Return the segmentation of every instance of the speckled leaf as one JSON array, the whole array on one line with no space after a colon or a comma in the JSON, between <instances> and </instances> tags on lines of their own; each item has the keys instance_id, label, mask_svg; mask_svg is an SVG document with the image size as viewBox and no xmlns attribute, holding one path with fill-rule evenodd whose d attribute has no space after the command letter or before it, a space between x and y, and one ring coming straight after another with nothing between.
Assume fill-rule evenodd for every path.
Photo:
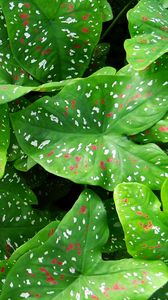
<instances>
[{"instance_id":1,"label":"speckled leaf","mask_svg":"<svg viewBox=\"0 0 168 300\"><path fill-rule=\"evenodd\" d=\"M144 81L140 86L141 79L130 81L130 77L118 76L108 76L102 75L88 78L74 83L63 88L61 92L52 98L46 96L37 101L22 111L11 115L13 126L19 143L24 152L48 171L56 175L64 177L78 183L87 183L93 185L99 185L108 190L113 190L117 183L124 181L134 181L143 182L155 189L159 189L165 175L167 169L168 157L160 148L153 144L147 145L137 145L127 138L127 135L135 134L148 128L158 121L165 113L168 108L168 102L163 101L168 97L166 87L163 79L154 78L151 80ZM141 91L136 91L141 87Z\"/></svg>"},{"instance_id":2,"label":"speckled leaf","mask_svg":"<svg viewBox=\"0 0 168 300\"><path fill-rule=\"evenodd\" d=\"M8 273L12 266L12 262L11 264L8 260L1 260L0 263L0 294L1 296L2 287L5 282L6 277Z\"/></svg>"},{"instance_id":3,"label":"speckled leaf","mask_svg":"<svg viewBox=\"0 0 168 300\"><path fill-rule=\"evenodd\" d=\"M168 214L168 179L166 179L163 184L161 189L161 193L162 205L164 212L167 212Z\"/></svg>"},{"instance_id":4,"label":"speckled leaf","mask_svg":"<svg viewBox=\"0 0 168 300\"><path fill-rule=\"evenodd\" d=\"M161 211L161 203L153 192L146 186L141 184L135 183L123 183L118 185L115 189L114 194L114 198L116 206L117 211L125 233L125 238L128 252L135 258L156 259L161 259L168 262L168 216L167 211ZM168 199L168 193L167 195L167 201Z\"/></svg>"},{"instance_id":5,"label":"speckled leaf","mask_svg":"<svg viewBox=\"0 0 168 300\"><path fill-rule=\"evenodd\" d=\"M62 0L57 1L51 0L46 7L43 0L16 1L4 0L2 7L6 19L9 37L12 50L17 61L22 67L37 79L43 82L50 81L59 81L65 79L82 76L88 65L92 52L99 40L102 27L102 21L100 9L97 1L89 0L81 1L66 2Z\"/></svg>"},{"instance_id":6,"label":"speckled leaf","mask_svg":"<svg viewBox=\"0 0 168 300\"><path fill-rule=\"evenodd\" d=\"M36 235L29 240L14 251L9 259L9 261L11 264L16 262L21 256L30 250L34 249L43 244L53 235L55 231L58 226L59 222L58 220L57 220L50 223L39 231Z\"/></svg>"},{"instance_id":7,"label":"speckled leaf","mask_svg":"<svg viewBox=\"0 0 168 300\"><path fill-rule=\"evenodd\" d=\"M163 119L158 122L152 127L132 137L133 140L137 142L143 143L154 142L158 142L167 143L168 141L168 113Z\"/></svg>"},{"instance_id":8,"label":"speckled leaf","mask_svg":"<svg viewBox=\"0 0 168 300\"><path fill-rule=\"evenodd\" d=\"M144 69L159 57L168 51L168 9L164 8L160 0L140 0L136 6L128 12L129 31L131 35L131 39L125 41L125 47L127 54L127 60L136 70L140 70Z\"/></svg>"},{"instance_id":9,"label":"speckled leaf","mask_svg":"<svg viewBox=\"0 0 168 300\"><path fill-rule=\"evenodd\" d=\"M23 298L27 299L64 300L62 299L74 300L95 299L99 300L112 299L113 296L116 300L132 299L136 300L141 299L146 300L156 290L166 282L168 278L168 269L164 263L157 261L149 262L141 260L127 259L119 261L103 261L101 257L101 249L108 237L108 230L106 218L106 213L103 204L98 196L91 191L85 190L76 202L73 207L61 221L52 237L41 246L30 251L21 257L9 273L0 298L2 300L18 300Z\"/></svg>"},{"instance_id":10,"label":"speckled leaf","mask_svg":"<svg viewBox=\"0 0 168 300\"><path fill-rule=\"evenodd\" d=\"M3 13L2 8L0 8L0 83L6 83L24 85L36 85L37 81L32 78L32 76L23 70L18 64L12 54L11 50L8 36L7 31L5 19Z\"/></svg>"},{"instance_id":11,"label":"speckled leaf","mask_svg":"<svg viewBox=\"0 0 168 300\"><path fill-rule=\"evenodd\" d=\"M3 176L7 159L7 150L9 146L10 133L9 120L8 107L5 103L4 105L0 106L0 178Z\"/></svg>"},{"instance_id":12,"label":"speckled leaf","mask_svg":"<svg viewBox=\"0 0 168 300\"><path fill-rule=\"evenodd\" d=\"M1 259L8 258L15 249L26 241L30 238L39 230L44 226L49 223L49 218L45 212L43 214L32 208L31 205L37 204L37 199L34 193L26 186L24 182L14 170L7 169L5 174L0 183L0 247L0 255Z\"/></svg>"},{"instance_id":13,"label":"speckled leaf","mask_svg":"<svg viewBox=\"0 0 168 300\"><path fill-rule=\"evenodd\" d=\"M112 20L113 16L112 9L110 3L109 4L107 0L97 0L99 4L100 9L102 16L103 23L104 22Z\"/></svg>"}]
</instances>

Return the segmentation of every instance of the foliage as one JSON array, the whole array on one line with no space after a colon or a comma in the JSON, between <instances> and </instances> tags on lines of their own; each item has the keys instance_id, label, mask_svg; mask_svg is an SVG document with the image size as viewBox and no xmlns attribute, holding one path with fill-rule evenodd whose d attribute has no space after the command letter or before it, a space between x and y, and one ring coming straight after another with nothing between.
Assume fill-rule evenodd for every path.
<instances>
[{"instance_id":1,"label":"foliage","mask_svg":"<svg viewBox=\"0 0 168 300\"><path fill-rule=\"evenodd\" d=\"M105 299L128 300L148 299L153 300L168 299L168 257L167 253L168 227L167 215L168 211L168 87L168 58L167 54L168 26L168 0L141 0L116 2L104 0L63 0L47 2L43 0L0 0L0 7L0 254L0 300L39 299L49 300L64 299L80 300L89 299L101 300ZM112 43L113 38L124 41L127 63L118 46ZM127 33L123 36L122 28L126 28L126 14L128 19L129 38ZM116 53L115 62L116 69L111 66L111 53Z\"/></svg>"}]
</instances>

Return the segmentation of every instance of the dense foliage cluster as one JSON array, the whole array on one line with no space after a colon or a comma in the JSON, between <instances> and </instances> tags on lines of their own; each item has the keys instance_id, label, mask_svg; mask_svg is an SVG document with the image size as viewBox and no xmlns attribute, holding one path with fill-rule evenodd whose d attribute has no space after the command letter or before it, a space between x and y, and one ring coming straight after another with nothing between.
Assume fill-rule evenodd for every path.
<instances>
[{"instance_id":1,"label":"dense foliage cluster","mask_svg":"<svg viewBox=\"0 0 168 300\"><path fill-rule=\"evenodd\" d=\"M104 300L108 299L121 300L168 300L168 154L168 0L160 0L120 1L94 0L19 0L0 0L0 300L38 299L49 300L82 300L87 299ZM121 29L128 24L129 34ZM119 48L123 41L126 54Z\"/></svg>"}]
</instances>

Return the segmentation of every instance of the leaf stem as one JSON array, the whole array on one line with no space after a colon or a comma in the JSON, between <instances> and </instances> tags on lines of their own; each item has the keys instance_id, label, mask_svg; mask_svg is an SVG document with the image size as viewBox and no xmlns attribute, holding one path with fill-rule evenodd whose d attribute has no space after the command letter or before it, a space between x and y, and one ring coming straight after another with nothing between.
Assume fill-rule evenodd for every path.
<instances>
[{"instance_id":1,"label":"leaf stem","mask_svg":"<svg viewBox=\"0 0 168 300\"><path fill-rule=\"evenodd\" d=\"M132 0L128 2L116 17L112 22L110 25L107 29L102 36L100 40L102 43L102 39L103 41L104 39L112 29L118 21L120 18L127 10L132 3L133 2L135 1Z\"/></svg>"}]
</instances>

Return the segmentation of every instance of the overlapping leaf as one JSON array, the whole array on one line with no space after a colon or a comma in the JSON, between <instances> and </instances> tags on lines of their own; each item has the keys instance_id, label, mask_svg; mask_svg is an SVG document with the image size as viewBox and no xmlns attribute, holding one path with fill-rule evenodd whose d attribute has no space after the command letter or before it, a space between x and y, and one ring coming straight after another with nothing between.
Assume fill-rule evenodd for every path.
<instances>
[{"instance_id":1,"label":"overlapping leaf","mask_svg":"<svg viewBox=\"0 0 168 300\"><path fill-rule=\"evenodd\" d=\"M14 171L10 169L7 169L5 174L0 183L0 231L0 255L1 259L8 258L14 250L26 241L31 237L39 230L44 226L49 223L49 218L46 213L42 214L36 210L31 207L32 204L37 204L37 200L35 195L25 184L18 174Z\"/></svg>"},{"instance_id":2,"label":"overlapping leaf","mask_svg":"<svg viewBox=\"0 0 168 300\"><path fill-rule=\"evenodd\" d=\"M7 151L9 144L10 134L9 121L8 108L7 104L5 104L0 107L0 179L3 175L5 170L5 167L7 159Z\"/></svg>"},{"instance_id":3,"label":"overlapping leaf","mask_svg":"<svg viewBox=\"0 0 168 300\"><path fill-rule=\"evenodd\" d=\"M81 299L93 299L102 300L115 298L117 300L126 299L130 298L135 300L142 299L148 299L149 296L166 282L168 278L168 270L164 263L157 261L150 262L131 259L118 261L103 261L101 257L101 249L108 237L108 229L106 221L106 213L103 205L99 197L91 191L85 190L78 199L73 207L67 214L60 223L55 232L43 245L28 252L19 259L8 275L0 299L5 300L12 298L12 300L27 299L34 299L38 298L46 300L66 299L70 300Z\"/></svg>"},{"instance_id":4,"label":"overlapping leaf","mask_svg":"<svg viewBox=\"0 0 168 300\"><path fill-rule=\"evenodd\" d=\"M3 0L2 5L3 11L6 19L9 37L12 50L17 61L22 67L37 79L43 82L50 81L58 81L75 77L79 77L83 74L87 67L93 50L99 40L102 26L102 21L100 7L97 1L90 0L69 2L67 3L62 0L58 1L51 1L49 6L44 5L44 1L42 0L17 1Z\"/></svg>"},{"instance_id":5,"label":"overlapping leaf","mask_svg":"<svg viewBox=\"0 0 168 300\"><path fill-rule=\"evenodd\" d=\"M129 30L131 35L131 39L125 41L125 47L127 54L127 58L128 62L132 65L134 69L139 70L145 69L148 66L159 57L168 51L168 12L166 8L165 9L160 0L140 0L136 6L128 12Z\"/></svg>"},{"instance_id":6,"label":"overlapping leaf","mask_svg":"<svg viewBox=\"0 0 168 300\"><path fill-rule=\"evenodd\" d=\"M125 238L128 252L135 258L156 259L160 258L168 263L168 254L167 250L168 244L168 216L167 212L168 200L168 185L166 185L167 192L166 195L166 200L164 191L164 200L163 211L161 211L161 203L152 191L146 186L141 184L135 183L122 183L115 188L114 197L115 202L118 214L124 230L125 234Z\"/></svg>"},{"instance_id":7,"label":"overlapping leaf","mask_svg":"<svg viewBox=\"0 0 168 300\"><path fill-rule=\"evenodd\" d=\"M12 101L17 99L18 103L21 102L21 99L18 100L21 96L25 95L32 91L37 92L43 92L47 93L54 92L61 90L65 85L71 84L80 80L82 80L82 78L77 78L73 79L65 80L58 82L53 82L47 83L37 86L24 86L5 84L0 84L0 104L4 104ZM89 76L93 76L110 75L115 75L116 71L113 67L105 67L103 68L98 70L94 73L93 73Z\"/></svg>"},{"instance_id":8,"label":"overlapping leaf","mask_svg":"<svg viewBox=\"0 0 168 300\"><path fill-rule=\"evenodd\" d=\"M165 113L168 108L167 93L167 89L165 85L165 80L160 76L154 76L150 79L141 81L139 77L133 81L128 77L120 76L110 76L96 76L76 82L63 88L61 92L52 98L45 97L37 101L22 111L11 115L13 126L19 143L25 153L51 173L67 178L78 183L97 185L104 187L108 190L112 190L119 183L123 181L134 181L143 182L155 189L159 189L166 172L168 159L167 156L160 148L153 144L147 145L137 145L127 138L127 136L140 132L148 128L158 121Z\"/></svg>"}]
</instances>

